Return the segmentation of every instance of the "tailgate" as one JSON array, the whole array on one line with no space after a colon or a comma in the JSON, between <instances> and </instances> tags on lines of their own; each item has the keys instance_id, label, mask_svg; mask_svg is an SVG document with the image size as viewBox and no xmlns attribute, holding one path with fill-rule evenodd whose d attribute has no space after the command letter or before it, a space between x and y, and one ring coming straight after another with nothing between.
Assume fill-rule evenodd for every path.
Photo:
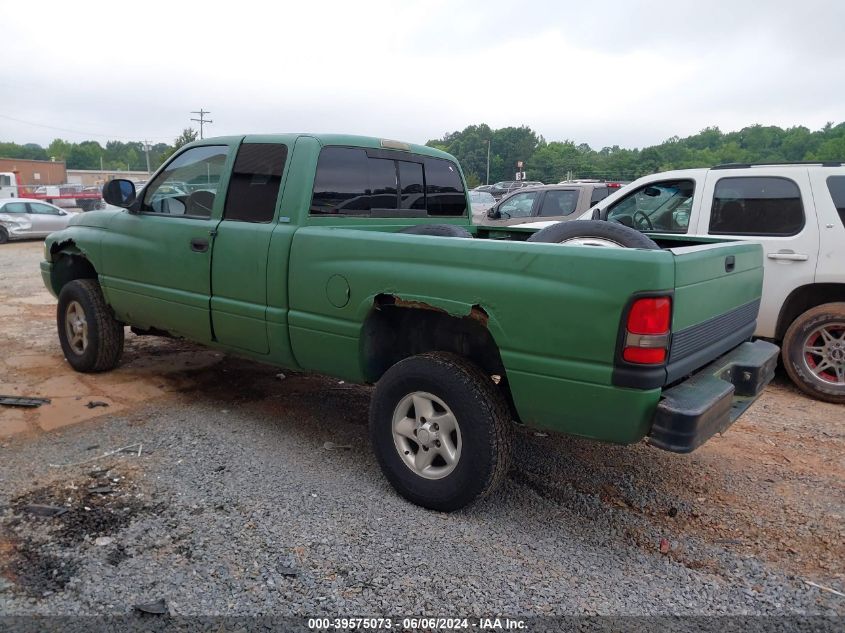
<instances>
[{"instance_id":1,"label":"tailgate","mask_svg":"<svg viewBox=\"0 0 845 633\"><path fill-rule=\"evenodd\" d=\"M763 253L760 245L746 242L725 242L670 249L675 258L675 289L673 301L672 336L667 367L667 384L674 382L712 361L751 337L755 329L762 288L763 272Z\"/></svg>"}]
</instances>

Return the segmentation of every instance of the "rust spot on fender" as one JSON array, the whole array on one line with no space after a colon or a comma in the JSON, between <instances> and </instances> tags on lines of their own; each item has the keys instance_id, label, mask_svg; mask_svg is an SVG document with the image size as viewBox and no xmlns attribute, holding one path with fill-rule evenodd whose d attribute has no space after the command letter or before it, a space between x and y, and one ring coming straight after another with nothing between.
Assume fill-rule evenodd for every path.
<instances>
[{"instance_id":1,"label":"rust spot on fender","mask_svg":"<svg viewBox=\"0 0 845 633\"><path fill-rule=\"evenodd\" d=\"M479 323L486 328L489 320L489 316L485 310L479 305L473 305L468 313L455 314L441 307L417 300L407 300L392 294L381 294L376 297L375 303L376 307L393 306L403 308L428 310L462 318L469 318Z\"/></svg>"},{"instance_id":2,"label":"rust spot on fender","mask_svg":"<svg viewBox=\"0 0 845 633\"><path fill-rule=\"evenodd\" d=\"M485 310L480 306L476 304L472 306L471 310L468 316L472 319L478 322L487 329L489 318L489 316Z\"/></svg>"}]
</instances>

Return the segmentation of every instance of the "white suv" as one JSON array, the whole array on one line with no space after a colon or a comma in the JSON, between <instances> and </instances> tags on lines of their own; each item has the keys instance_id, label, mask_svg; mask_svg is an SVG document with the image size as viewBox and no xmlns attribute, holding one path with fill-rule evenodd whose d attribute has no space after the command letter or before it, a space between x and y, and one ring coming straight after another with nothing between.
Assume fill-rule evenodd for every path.
<instances>
[{"instance_id":1,"label":"white suv","mask_svg":"<svg viewBox=\"0 0 845 633\"><path fill-rule=\"evenodd\" d=\"M782 359L790 378L806 393L830 402L845 403L845 163L838 163L732 164L712 168L669 171L640 178L602 201L585 216L620 222L646 233L677 233L705 239L710 236L728 237L761 243L765 254L765 276L756 336L781 342Z\"/></svg>"}]
</instances>

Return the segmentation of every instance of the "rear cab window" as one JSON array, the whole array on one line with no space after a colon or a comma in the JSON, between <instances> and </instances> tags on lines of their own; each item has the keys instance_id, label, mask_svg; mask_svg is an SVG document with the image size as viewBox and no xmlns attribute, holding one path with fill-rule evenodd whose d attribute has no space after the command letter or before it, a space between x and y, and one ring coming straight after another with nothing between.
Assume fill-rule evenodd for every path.
<instances>
[{"instance_id":1,"label":"rear cab window","mask_svg":"<svg viewBox=\"0 0 845 633\"><path fill-rule=\"evenodd\" d=\"M322 149L317 166L310 210L311 215L346 215L376 217L461 217L467 214L466 193L457 165L450 160L412 154L380 151L368 151L363 148L329 146Z\"/></svg>"}]
</instances>

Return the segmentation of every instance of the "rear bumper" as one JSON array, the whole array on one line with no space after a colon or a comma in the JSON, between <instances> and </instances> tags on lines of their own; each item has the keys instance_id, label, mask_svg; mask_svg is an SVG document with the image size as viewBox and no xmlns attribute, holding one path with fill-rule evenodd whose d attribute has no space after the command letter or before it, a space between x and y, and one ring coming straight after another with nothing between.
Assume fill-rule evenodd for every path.
<instances>
[{"instance_id":1,"label":"rear bumper","mask_svg":"<svg viewBox=\"0 0 845 633\"><path fill-rule=\"evenodd\" d=\"M649 444L668 451L686 453L693 451L715 434L724 432L757 398L773 377L779 351L778 346L760 340L741 344L683 382L663 392L653 420L652 428L646 440Z\"/></svg>"}]
</instances>

